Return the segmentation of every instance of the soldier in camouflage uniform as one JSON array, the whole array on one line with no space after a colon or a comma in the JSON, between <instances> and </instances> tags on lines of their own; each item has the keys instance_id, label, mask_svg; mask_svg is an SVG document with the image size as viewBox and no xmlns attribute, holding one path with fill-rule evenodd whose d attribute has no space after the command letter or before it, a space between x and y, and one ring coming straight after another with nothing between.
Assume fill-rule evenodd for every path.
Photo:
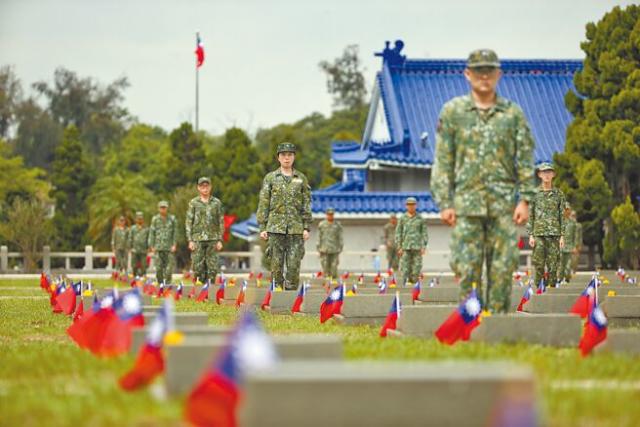
<instances>
[{"instance_id":1,"label":"soldier in camouflage uniform","mask_svg":"<svg viewBox=\"0 0 640 427\"><path fill-rule=\"evenodd\" d=\"M483 299L481 287L478 292L489 311L505 312L509 309L512 277L518 261L516 224L525 224L528 218L528 202L534 194L533 155L534 143L523 111L514 103L497 95L496 87L501 75L500 64L496 53L487 49L471 52L464 74L471 87L471 94L452 99L443 106L437 128L435 160L431 180L433 194L439 206L442 220L454 228L451 243L451 267L461 283L461 298L466 297L475 282L480 288L483 266L486 261L487 279L487 299Z\"/></svg>"},{"instance_id":2,"label":"soldier in camouflage uniform","mask_svg":"<svg viewBox=\"0 0 640 427\"><path fill-rule=\"evenodd\" d=\"M320 222L318 228L319 233L317 249L320 255L320 259L323 273L326 277L338 278L338 270L339 256L343 248L343 229L340 223L334 220L334 209L329 207L326 211L326 219Z\"/></svg>"},{"instance_id":3,"label":"soldier in camouflage uniform","mask_svg":"<svg viewBox=\"0 0 640 427\"><path fill-rule=\"evenodd\" d=\"M177 246L177 221L175 216L168 213L168 201L160 201L158 204L159 213L155 215L152 219L150 227L148 245L151 251L155 256L156 278L159 283L171 283L172 277L172 271L174 263L174 256Z\"/></svg>"},{"instance_id":4,"label":"soldier in camouflage uniform","mask_svg":"<svg viewBox=\"0 0 640 427\"><path fill-rule=\"evenodd\" d=\"M304 174L293 168L296 148L294 144L285 142L278 145L277 152L277 158L280 164L280 168L265 175L260 193L257 214L257 221L259 225L261 239L269 241L269 249L271 253L271 272L277 286L285 285L286 289L294 290L298 287L300 264L305 252L304 247L304 241L308 240L311 221L311 192L307 179ZM284 276L285 265L286 267L286 283Z\"/></svg>"},{"instance_id":5,"label":"soldier in camouflage uniform","mask_svg":"<svg viewBox=\"0 0 640 427\"><path fill-rule=\"evenodd\" d=\"M218 252L222 250L223 245L222 241L224 233L224 214L222 204L218 198L211 196L211 180L207 177L200 177L197 186L199 195L190 201L186 216L186 237L189 247L192 252L192 265L196 278L204 283L208 280L214 281L219 269L219 263Z\"/></svg>"},{"instance_id":6,"label":"soldier in camouflage uniform","mask_svg":"<svg viewBox=\"0 0 640 427\"><path fill-rule=\"evenodd\" d=\"M577 222L571 216L572 211L570 205L567 203L564 210L564 230L563 234L564 238L564 246L561 251L560 272L559 276L561 281L562 280L569 282L573 274L572 267L572 258L573 254L576 250L577 245L576 236Z\"/></svg>"},{"instance_id":7,"label":"soldier in camouflage uniform","mask_svg":"<svg viewBox=\"0 0 640 427\"><path fill-rule=\"evenodd\" d=\"M144 225L144 216L143 212L136 212L136 223L129 230L129 248L131 249L132 261L132 266L135 276L140 277L145 276L147 266L146 259L148 251L148 242L149 228Z\"/></svg>"},{"instance_id":8,"label":"soldier in camouflage uniform","mask_svg":"<svg viewBox=\"0 0 640 427\"><path fill-rule=\"evenodd\" d=\"M558 274L558 268L560 261L560 251L564 246L564 217L563 213L566 202L564 195L560 190L554 187L552 183L555 173L552 165L548 163L542 163L537 170L538 176L543 183L531 202L531 212L527 229L530 236L529 243L533 250L532 260L535 270L535 283L539 284L545 274L545 266L547 270L548 276L545 281L546 285L555 286L559 279Z\"/></svg>"},{"instance_id":9,"label":"soldier in camouflage uniform","mask_svg":"<svg viewBox=\"0 0 640 427\"><path fill-rule=\"evenodd\" d=\"M572 256L571 265L571 269L573 272L577 271L577 267L582 246L583 239L582 228L582 224L577 221L577 215L575 210L572 210L571 217L576 223L575 240L575 247Z\"/></svg>"},{"instance_id":10,"label":"soldier in camouflage uniform","mask_svg":"<svg viewBox=\"0 0 640 427\"><path fill-rule=\"evenodd\" d=\"M127 268L128 232L126 225L126 218L123 216L119 216L118 223L112 232L111 243L111 247L116 259L115 270L119 272L126 272Z\"/></svg>"},{"instance_id":11,"label":"soldier in camouflage uniform","mask_svg":"<svg viewBox=\"0 0 640 427\"><path fill-rule=\"evenodd\" d=\"M400 266L402 281L403 285L416 283L419 279L422 267L422 257L425 253L428 242L428 234L426 222L417 213L417 200L413 197L408 197L406 200L407 213L401 216L396 227L395 238L395 244L397 252L400 257Z\"/></svg>"},{"instance_id":12,"label":"soldier in camouflage uniform","mask_svg":"<svg viewBox=\"0 0 640 427\"><path fill-rule=\"evenodd\" d=\"M389 221L384 227L384 238L386 249L386 254L388 263L388 267L394 271L398 271L399 258L397 252L397 248L395 245L395 238L397 222L397 217L394 213L389 217Z\"/></svg>"}]
</instances>

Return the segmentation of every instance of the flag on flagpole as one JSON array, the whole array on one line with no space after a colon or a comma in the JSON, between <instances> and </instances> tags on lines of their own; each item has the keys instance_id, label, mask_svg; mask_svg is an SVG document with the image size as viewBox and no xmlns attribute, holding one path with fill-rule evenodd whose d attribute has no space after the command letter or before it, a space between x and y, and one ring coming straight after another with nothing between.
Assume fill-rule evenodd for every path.
<instances>
[{"instance_id":1,"label":"flag on flagpole","mask_svg":"<svg viewBox=\"0 0 640 427\"><path fill-rule=\"evenodd\" d=\"M241 289L237 296L235 305L237 306L235 307L239 307L244 304L245 300L245 295L247 287L247 281L243 280Z\"/></svg>"},{"instance_id":2,"label":"flag on flagpole","mask_svg":"<svg viewBox=\"0 0 640 427\"><path fill-rule=\"evenodd\" d=\"M220 354L203 375L190 393L186 401L185 412L185 418L192 424L198 426L238 426L237 413L238 405L243 393L243 384L247 373L264 371L274 366L277 361L277 356L275 348L271 340L261 327L255 315L251 312L247 311L231 333L225 346L219 353Z\"/></svg>"},{"instance_id":3,"label":"flag on flagpole","mask_svg":"<svg viewBox=\"0 0 640 427\"><path fill-rule=\"evenodd\" d=\"M76 298L77 294L74 285L73 285L66 288L61 294L57 296L56 302L62 313L67 315L71 315L75 311L76 305Z\"/></svg>"},{"instance_id":4,"label":"flag on flagpole","mask_svg":"<svg viewBox=\"0 0 640 427\"><path fill-rule=\"evenodd\" d=\"M261 304L261 309L265 311L267 307L270 307L270 302L272 297L272 293L276 290L275 284L275 280L272 280L270 285L266 292L263 300Z\"/></svg>"},{"instance_id":5,"label":"flag on flagpole","mask_svg":"<svg viewBox=\"0 0 640 427\"><path fill-rule=\"evenodd\" d=\"M594 297L595 289L597 285L596 277L593 277L587 286L579 296L574 304L570 310L570 313L577 314L582 318L586 318L589 316L592 305L591 301Z\"/></svg>"},{"instance_id":6,"label":"flag on flagpole","mask_svg":"<svg viewBox=\"0 0 640 427\"><path fill-rule=\"evenodd\" d=\"M459 340L468 341L472 331L479 323L479 318L481 311L481 304L477 296L475 287L469 295L451 315L445 321L436 331L435 335L440 342L451 345Z\"/></svg>"},{"instance_id":7,"label":"flag on flagpole","mask_svg":"<svg viewBox=\"0 0 640 427\"><path fill-rule=\"evenodd\" d=\"M606 316L600 306L594 303L594 306L585 325L584 332L579 344L579 348L583 357L589 355L594 347L606 339L608 322Z\"/></svg>"},{"instance_id":8,"label":"flag on flagpole","mask_svg":"<svg viewBox=\"0 0 640 427\"><path fill-rule=\"evenodd\" d=\"M420 299L419 298L421 293L421 283L419 279L413 287L412 292L412 301L416 301Z\"/></svg>"},{"instance_id":9,"label":"flag on flagpole","mask_svg":"<svg viewBox=\"0 0 640 427\"><path fill-rule=\"evenodd\" d=\"M216 304L220 305L225 296L225 286L226 280L223 280L220 284L215 296L216 298Z\"/></svg>"},{"instance_id":10,"label":"flag on flagpole","mask_svg":"<svg viewBox=\"0 0 640 427\"><path fill-rule=\"evenodd\" d=\"M392 303L391 307L379 334L381 338L382 337L386 337L388 329L395 330L397 327L397 320L400 316L401 309L401 305L398 292L397 291Z\"/></svg>"},{"instance_id":11,"label":"flag on flagpole","mask_svg":"<svg viewBox=\"0 0 640 427\"><path fill-rule=\"evenodd\" d=\"M518 306L517 307L517 311L523 311L524 304L526 304L534 293L534 292L532 287L530 283L527 288L525 290L523 296L522 296Z\"/></svg>"},{"instance_id":12,"label":"flag on flagpole","mask_svg":"<svg viewBox=\"0 0 640 427\"><path fill-rule=\"evenodd\" d=\"M208 279L207 281L203 286L200 291L196 299L196 302L202 302L208 299L209 297L209 290L210 282Z\"/></svg>"},{"instance_id":13,"label":"flag on flagpole","mask_svg":"<svg viewBox=\"0 0 640 427\"><path fill-rule=\"evenodd\" d=\"M544 277L541 279L536 292L537 295L543 294L546 290L546 285Z\"/></svg>"},{"instance_id":14,"label":"flag on flagpole","mask_svg":"<svg viewBox=\"0 0 640 427\"><path fill-rule=\"evenodd\" d=\"M196 55L196 64L197 68L201 67L203 65L205 58L205 53L203 44L199 33L196 33L197 42L196 47L195 53Z\"/></svg>"},{"instance_id":15,"label":"flag on flagpole","mask_svg":"<svg viewBox=\"0 0 640 427\"><path fill-rule=\"evenodd\" d=\"M385 279L383 277L379 283L379 294L386 294L387 288L387 284Z\"/></svg>"},{"instance_id":16,"label":"flag on flagpole","mask_svg":"<svg viewBox=\"0 0 640 427\"><path fill-rule=\"evenodd\" d=\"M321 305L320 310L320 322L323 323L330 319L333 315L337 314L341 314L341 309L344 298L344 284L339 284L341 285L336 286Z\"/></svg>"},{"instance_id":17,"label":"flag on flagpole","mask_svg":"<svg viewBox=\"0 0 640 427\"><path fill-rule=\"evenodd\" d=\"M183 294L183 289L184 285L182 281L178 285L174 294L174 298L176 301L180 300Z\"/></svg>"},{"instance_id":18,"label":"flag on flagpole","mask_svg":"<svg viewBox=\"0 0 640 427\"><path fill-rule=\"evenodd\" d=\"M299 313L301 309L301 306L304 301L304 299L306 292L307 284L303 282L300 286L298 290L298 292L291 309L292 314L293 313Z\"/></svg>"}]
</instances>

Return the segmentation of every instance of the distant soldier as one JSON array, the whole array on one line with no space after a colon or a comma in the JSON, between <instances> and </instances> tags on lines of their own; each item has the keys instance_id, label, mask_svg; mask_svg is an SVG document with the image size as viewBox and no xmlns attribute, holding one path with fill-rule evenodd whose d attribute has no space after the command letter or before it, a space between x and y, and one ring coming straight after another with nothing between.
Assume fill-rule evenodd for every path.
<instances>
[{"instance_id":1,"label":"distant soldier","mask_svg":"<svg viewBox=\"0 0 640 427\"><path fill-rule=\"evenodd\" d=\"M388 263L388 267L394 271L398 271L399 258L397 253L397 249L395 245L395 239L397 222L397 218L396 214L392 214L389 219L389 221L384 227L384 238L386 249L386 254Z\"/></svg>"},{"instance_id":2,"label":"distant soldier","mask_svg":"<svg viewBox=\"0 0 640 427\"><path fill-rule=\"evenodd\" d=\"M572 268L572 258L577 246L576 234L577 228L577 222L571 216L572 211L570 205L567 203L564 210L564 246L561 251L560 271L559 278L569 283L573 273Z\"/></svg>"},{"instance_id":3,"label":"distant soldier","mask_svg":"<svg viewBox=\"0 0 640 427\"><path fill-rule=\"evenodd\" d=\"M128 231L126 225L126 218L123 216L119 216L116 227L112 230L111 245L112 251L114 252L116 260L115 266L115 270L119 272L126 272L127 268Z\"/></svg>"},{"instance_id":4,"label":"distant soldier","mask_svg":"<svg viewBox=\"0 0 640 427\"><path fill-rule=\"evenodd\" d=\"M471 89L469 94L454 98L443 105L437 128L435 157L431 180L432 191L440 209L441 220L454 228L451 239L451 266L456 276L460 278L461 298L467 297L474 282L480 287L484 262L486 263L488 294L485 301L481 287L478 292L488 309L494 312L505 312L509 310L512 280L512 274L517 267L518 260L516 224L525 224L528 217L528 202L534 193L533 158L534 143L524 114L519 106L497 94L496 88L502 74L498 57L494 51L480 48L469 55L464 75Z\"/></svg>"},{"instance_id":5,"label":"distant soldier","mask_svg":"<svg viewBox=\"0 0 640 427\"><path fill-rule=\"evenodd\" d=\"M573 253L572 252L571 268L573 272L577 271L577 268L579 260L580 253L582 249L583 239L583 233L582 224L577 221L577 215L575 210L572 210L571 217L576 223L575 242L575 247Z\"/></svg>"},{"instance_id":6,"label":"distant soldier","mask_svg":"<svg viewBox=\"0 0 640 427\"><path fill-rule=\"evenodd\" d=\"M224 214L222 204L218 198L211 196L211 180L207 177L200 177L198 181L197 188L199 195L190 201L186 215L186 237L192 256L192 265L196 278L204 283L208 280L214 281L219 269L219 263L218 252L222 250L223 245L222 241L224 233Z\"/></svg>"},{"instance_id":7,"label":"distant soldier","mask_svg":"<svg viewBox=\"0 0 640 427\"><path fill-rule=\"evenodd\" d=\"M277 286L284 285L286 289L295 290L299 283L300 264L305 252L304 247L304 241L308 240L311 221L311 192L307 179L304 174L293 168L296 148L294 144L285 142L278 145L277 150L277 158L280 164L280 168L265 175L260 193L257 214L257 221L259 225L261 239L268 240L271 259L271 272ZM285 265L286 267L286 283L284 276Z\"/></svg>"},{"instance_id":8,"label":"distant soldier","mask_svg":"<svg viewBox=\"0 0 640 427\"><path fill-rule=\"evenodd\" d=\"M323 273L326 277L337 278L338 272L339 256L343 249L343 229L340 223L334 220L334 209L329 207L326 211L326 219L320 222L318 229L319 233L317 249L320 255L320 259Z\"/></svg>"},{"instance_id":9,"label":"distant soldier","mask_svg":"<svg viewBox=\"0 0 640 427\"><path fill-rule=\"evenodd\" d=\"M158 213L152 219L150 227L148 244L151 252L155 255L156 278L159 283L171 283L172 277L172 271L174 263L174 256L177 246L177 221L175 216L168 213L169 202L161 200L158 204Z\"/></svg>"},{"instance_id":10,"label":"distant soldier","mask_svg":"<svg viewBox=\"0 0 640 427\"><path fill-rule=\"evenodd\" d=\"M136 212L136 223L129 229L129 248L131 249L132 259L132 266L135 276L141 277L146 274L147 262L149 228L144 225L144 213L139 211L140 212Z\"/></svg>"},{"instance_id":11,"label":"distant soldier","mask_svg":"<svg viewBox=\"0 0 640 427\"><path fill-rule=\"evenodd\" d=\"M564 246L564 209L566 202L564 194L558 189L552 186L555 173L553 166L549 163L541 163L537 169L537 174L541 181L541 186L531 201L531 212L527 229L530 236L529 243L533 250L532 260L535 270L535 283L539 284L544 276L546 267L548 276L544 283L549 286L555 286L559 279L558 274L558 268L560 261L560 251Z\"/></svg>"},{"instance_id":12,"label":"distant soldier","mask_svg":"<svg viewBox=\"0 0 640 427\"><path fill-rule=\"evenodd\" d=\"M406 202L407 212L401 216L396 228L395 243L398 255L401 257L400 262L401 275L403 284L409 283L412 284L416 283L419 279L422 267L422 257L425 253L428 242L428 234L426 222L417 213L417 200L413 197L407 197Z\"/></svg>"}]
</instances>

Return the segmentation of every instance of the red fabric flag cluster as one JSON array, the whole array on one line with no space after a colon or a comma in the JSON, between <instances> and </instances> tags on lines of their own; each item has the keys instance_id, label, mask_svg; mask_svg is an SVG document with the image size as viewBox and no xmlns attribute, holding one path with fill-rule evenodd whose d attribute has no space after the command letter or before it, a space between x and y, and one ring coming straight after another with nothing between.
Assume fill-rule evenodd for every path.
<instances>
[{"instance_id":1,"label":"red fabric flag cluster","mask_svg":"<svg viewBox=\"0 0 640 427\"><path fill-rule=\"evenodd\" d=\"M592 301L594 297L595 291L597 284L597 280L594 276L585 289L580 295L570 310L570 313L576 314L583 318L587 318L591 312L592 306Z\"/></svg>"},{"instance_id":2,"label":"red fabric flag cluster","mask_svg":"<svg viewBox=\"0 0 640 427\"><path fill-rule=\"evenodd\" d=\"M445 321L436 331L435 335L440 342L450 345L454 345L458 340L469 341L472 330L479 324L479 318L481 311L481 304L477 296L476 290L474 288L470 294L450 316Z\"/></svg>"}]
</instances>

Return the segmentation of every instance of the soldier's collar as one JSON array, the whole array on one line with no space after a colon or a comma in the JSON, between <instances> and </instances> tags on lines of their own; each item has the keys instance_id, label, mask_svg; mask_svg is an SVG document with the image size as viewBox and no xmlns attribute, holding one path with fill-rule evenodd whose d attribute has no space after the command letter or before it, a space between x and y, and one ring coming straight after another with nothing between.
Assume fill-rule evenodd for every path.
<instances>
[{"instance_id":1,"label":"soldier's collar","mask_svg":"<svg viewBox=\"0 0 640 427\"><path fill-rule=\"evenodd\" d=\"M298 171L294 168L293 167L291 177L298 177L299 175ZM276 171L277 174L283 176L288 176L283 174L280 168L279 167Z\"/></svg>"},{"instance_id":2,"label":"soldier's collar","mask_svg":"<svg viewBox=\"0 0 640 427\"><path fill-rule=\"evenodd\" d=\"M506 109L508 104L506 99L502 97L498 94L496 94L496 103L489 110L503 111L507 110ZM479 110L474 101L473 100L471 93L469 93L466 98L466 110L469 111Z\"/></svg>"}]
</instances>

